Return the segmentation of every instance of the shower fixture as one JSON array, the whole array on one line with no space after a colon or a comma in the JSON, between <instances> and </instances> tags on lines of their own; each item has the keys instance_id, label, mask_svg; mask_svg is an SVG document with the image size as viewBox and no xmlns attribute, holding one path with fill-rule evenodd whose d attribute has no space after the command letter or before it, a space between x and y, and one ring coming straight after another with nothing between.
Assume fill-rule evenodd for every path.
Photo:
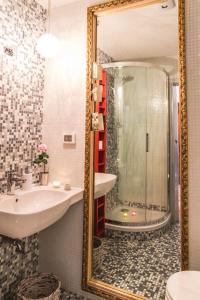
<instances>
[{"instance_id":1,"label":"shower fixture","mask_svg":"<svg viewBox=\"0 0 200 300\"><path fill-rule=\"evenodd\" d=\"M134 76L126 75L128 76L123 76L122 79L122 85L123 85L128 82L134 80Z\"/></svg>"},{"instance_id":2,"label":"shower fixture","mask_svg":"<svg viewBox=\"0 0 200 300\"><path fill-rule=\"evenodd\" d=\"M47 28L47 32L45 33L38 39L36 48L42 57L47 58L51 58L55 57L59 50L59 42L57 38L57 37L50 33L50 24L51 4L51 0L48 0L48 12L47 19L48 23Z\"/></svg>"},{"instance_id":3,"label":"shower fixture","mask_svg":"<svg viewBox=\"0 0 200 300\"><path fill-rule=\"evenodd\" d=\"M108 85L108 95L113 85L115 90L114 102L108 109L112 108L113 120L108 119L108 127L111 123L115 131L113 131L116 142L112 149L113 160L107 162L107 172L117 174L117 178L116 187L113 191L112 198L107 198L106 223L106 228L112 230L117 230L131 233L151 231L162 228L169 223L171 217L170 204L170 200L168 192L170 188L168 176L170 170L170 154L168 146L170 142L170 137L168 129L169 123L170 113L168 109L169 100L168 95L168 75L163 67L145 62L115 62L103 66L108 69L108 74L114 74L114 77L112 86ZM113 206L113 199L116 199ZM117 68L118 72L114 72ZM121 69L119 72L119 65Z\"/></svg>"}]
</instances>

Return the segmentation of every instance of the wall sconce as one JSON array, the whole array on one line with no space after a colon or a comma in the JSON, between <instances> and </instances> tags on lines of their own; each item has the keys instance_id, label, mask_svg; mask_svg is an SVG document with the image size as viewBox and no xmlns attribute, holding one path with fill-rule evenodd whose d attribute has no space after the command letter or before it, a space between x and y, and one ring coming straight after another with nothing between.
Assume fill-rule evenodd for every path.
<instances>
[{"instance_id":1,"label":"wall sconce","mask_svg":"<svg viewBox=\"0 0 200 300\"><path fill-rule=\"evenodd\" d=\"M59 50L59 43L58 39L54 35L50 33L50 22L51 4L51 0L48 0L48 25L47 32L44 34L38 39L36 49L41 56L45 58L52 58L56 56Z\"/></svg>"}]
</instances>

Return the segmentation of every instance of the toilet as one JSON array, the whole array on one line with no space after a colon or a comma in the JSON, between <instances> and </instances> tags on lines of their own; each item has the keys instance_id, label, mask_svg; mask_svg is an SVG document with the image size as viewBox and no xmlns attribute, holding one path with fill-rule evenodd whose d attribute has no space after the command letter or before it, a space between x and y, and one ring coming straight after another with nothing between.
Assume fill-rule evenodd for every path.
<instances>
[{"instance_id":1,"label":"toilet","mask_svg":"<svg viewBox=\"0 0 200 300\"><path fill-rule=\"evenodd\" d=\"M182 271L184 272L179 272L172 275L167 281L166 294L165 300L200 300L200 272L196 271Z\"/></svg>"}]
</instances>

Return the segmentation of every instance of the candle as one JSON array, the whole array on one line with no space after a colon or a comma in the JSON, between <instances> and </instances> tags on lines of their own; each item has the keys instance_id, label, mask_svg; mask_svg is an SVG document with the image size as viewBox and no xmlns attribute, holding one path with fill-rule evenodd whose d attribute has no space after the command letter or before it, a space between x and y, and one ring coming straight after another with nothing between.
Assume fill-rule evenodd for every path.
<instances>
[{"instance_id":1,"label":"candle","mask_svg":"<svg viewBox=\"0 0 200 300\"><path fill-rule=\"evenodd\" d=\"M71 185L69 183L65 183L64 188L66 190L71 190Z\"/></svg>"},{"instance_id":2,"label":"candle","mask_svg":"<svg viewBox=\"0 0 200 300\"><path fill-rule=\"evenodd\" d=\"M131 215L134 216L136 216L136 212L134 211L132 211Z\"/></svg>"},{"instance_id":3,"label":"candle","mask_svg":"<svg viewBox=\"0 0 200 300\"><path fill-rule=\"evenodd\" d=\"M54 181L53 183L53 187L56 188L60 188L61 184L59 181Z\"/></svg>"}]
</instances>

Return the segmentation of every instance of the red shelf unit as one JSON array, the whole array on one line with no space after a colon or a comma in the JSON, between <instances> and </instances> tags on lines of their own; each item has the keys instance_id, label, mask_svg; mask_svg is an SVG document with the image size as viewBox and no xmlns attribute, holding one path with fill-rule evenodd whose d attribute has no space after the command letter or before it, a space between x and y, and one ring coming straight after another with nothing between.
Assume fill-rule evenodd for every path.
<instances>
[{"instance_id":1,"label":"red shelf unit","mask_svg":"<svg viewBox=\"0 0 200 300\"><path fill-rule=\"evenodd\" d=\"M96 112L101 113L103 114L104 122L104 129L105 130L96 132L95 145L95 172L98 172L105 173L106 169L106 114L107 110L106 91L106 72L107 71L103 70L102 79L103 80L99 83L103 85L103 89L102 102L97 102L96 105ZM95 199L95 203L94 224L95 236L102 237L105 235L105 196Z\"/></svg>"}]
</instances>

